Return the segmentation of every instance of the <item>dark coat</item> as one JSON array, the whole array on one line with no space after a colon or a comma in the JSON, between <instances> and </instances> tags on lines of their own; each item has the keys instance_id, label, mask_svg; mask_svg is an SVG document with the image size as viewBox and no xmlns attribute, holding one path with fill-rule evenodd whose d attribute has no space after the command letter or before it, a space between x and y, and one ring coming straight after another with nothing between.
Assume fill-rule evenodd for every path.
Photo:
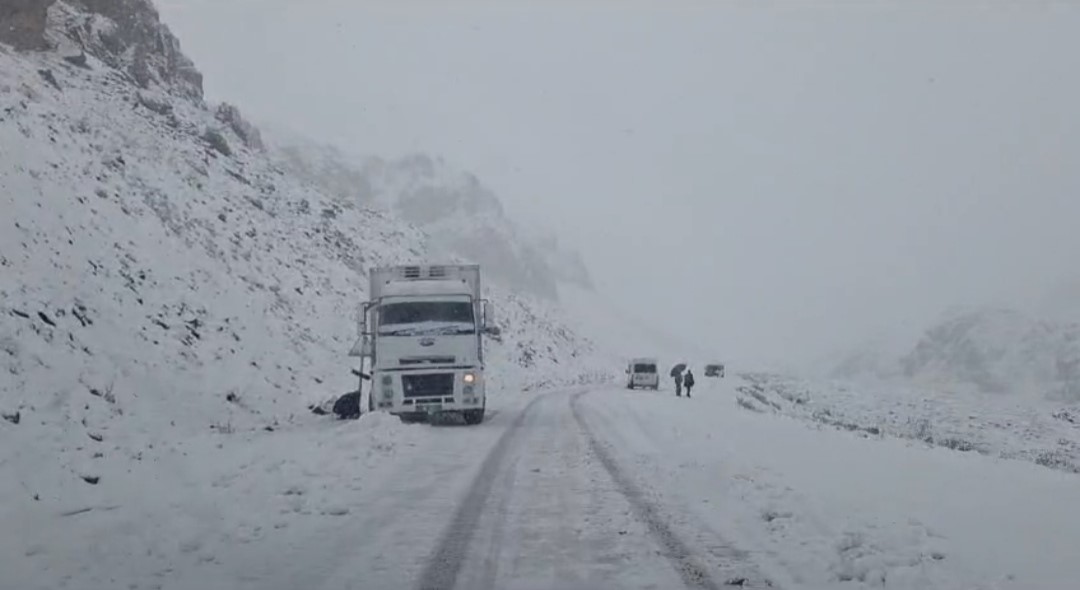
<instances>
[{"instance_id":1,"label":"dark coat","mask_svg":"<svg viewBox=\"0 0 1080 590\"><path fill-rule=\"evenodd\" d=\"M685 376L683 380L685 386L689 388L694 386L695 382L694 376L693 376L692 372L688 372Z\"/></svg>"}]
</instances>

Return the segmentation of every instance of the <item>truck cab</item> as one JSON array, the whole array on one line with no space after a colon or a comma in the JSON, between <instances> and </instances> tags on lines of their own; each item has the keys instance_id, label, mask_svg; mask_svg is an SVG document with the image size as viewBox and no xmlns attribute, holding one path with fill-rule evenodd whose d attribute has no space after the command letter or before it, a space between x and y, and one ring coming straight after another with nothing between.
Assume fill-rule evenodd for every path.
<instances>
[{"instance_id":1,"label":"truck cab","mask_svg":"<svg viewBox=\"0 0 1080 590\"><path fill-rule=\"evenodd\" d=\"M360 339L352 354L369 362L371 381L368 403L369 410L381 410L400 416L404 420L417 420L438 414L459 414L468 425L483 422L486 407L483 336L498 332L491 324L490 306L480 298L480 271L477 265L431 265L374 268L370 272L370 299L360 311Z\"/></svg>"},{"instance_id":2,"label":"truck cab","mask_svg":"<svg viewBox=\"0 0 1080 590\"><path fill-rule=\"evenodd\" d=\"M637 358L629 361L626 371L627 377L627 388L632 390L635 389L650 389L657 390L659 386L658 360L654 358Z\"/></svg>"}]
</instances>

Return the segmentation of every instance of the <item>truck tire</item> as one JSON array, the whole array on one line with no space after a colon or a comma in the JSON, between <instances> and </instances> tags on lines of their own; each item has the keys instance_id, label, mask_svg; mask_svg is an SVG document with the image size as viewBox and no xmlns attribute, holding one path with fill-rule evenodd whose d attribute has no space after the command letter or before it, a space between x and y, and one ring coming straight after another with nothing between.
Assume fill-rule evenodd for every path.
<instances>
[{"instance_id":1,"label":"truck tire","mask_svg":"<svg viewBox=\"0 0 1080 590\"><path fill-rule=\"evenodd\" d=\"M483 421L485 413L485 409L482 408L477 410L467 410L463 411L463 416L464 420L467 425L475 425L479 424Z\"/></svg>"}]
</instances>

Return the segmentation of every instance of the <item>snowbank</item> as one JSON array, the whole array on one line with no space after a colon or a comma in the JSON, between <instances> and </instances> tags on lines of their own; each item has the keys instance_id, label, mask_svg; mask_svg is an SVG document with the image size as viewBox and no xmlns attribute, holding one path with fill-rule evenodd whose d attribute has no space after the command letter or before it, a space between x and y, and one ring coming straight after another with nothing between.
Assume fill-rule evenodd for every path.
<instances>
[{"instance_id":1,"label":"snowbank","mask_svg":"<svg viewBox=\"0 0 1080 590\"><path fill-rule=\"evenodd\" d=\"M926 446L897 438L869 439L865 433L819 428L784 415L743 411L737 404L739 378L724 383L705 379L691 400L667 394L612 392L583 397L586 416L624 464L633 467L640 484L672 511L671 517L687 535L707 530L701 540L722 537L761 565L775 586L787 588L992 589L1069 589L1080 576L1074 549L1080 542L1080 511L1072 509L1078 477L1032 464Z\"/></svg>"}]
</instances>

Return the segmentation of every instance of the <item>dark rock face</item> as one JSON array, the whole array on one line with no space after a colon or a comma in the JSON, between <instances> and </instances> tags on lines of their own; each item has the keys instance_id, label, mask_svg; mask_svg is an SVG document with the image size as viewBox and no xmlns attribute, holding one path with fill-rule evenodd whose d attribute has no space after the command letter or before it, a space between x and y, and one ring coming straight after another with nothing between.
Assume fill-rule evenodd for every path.
<instances>
[{"instance_id":1,"label":"dark rock face","mask_svg":"<svg viewBox=\"0 0 1080 590\"><path fill-rule=\"evenodd\" d=\"M111 66L127 72L141 88L149 88L156 85L163 86L190 98L202 99L202 76L193 63L181 50L179 41L160 20L159 14L149 0L64 0L77 14L69 17L67 25L68 33L76 37L86 51Z\"/></svg>"},{"instance_id":2,"label":"dark rock face","mask_svg":"<svg viewBox=\"0 0 1080 590\"><path fill-rule=\"evenodd\" d=\"M0 0L0 43L10 44L17 50L23 51L30 50L43 50L48 48L45 36L48 8L56 0Z\"/></svg>"}]
</instances>

